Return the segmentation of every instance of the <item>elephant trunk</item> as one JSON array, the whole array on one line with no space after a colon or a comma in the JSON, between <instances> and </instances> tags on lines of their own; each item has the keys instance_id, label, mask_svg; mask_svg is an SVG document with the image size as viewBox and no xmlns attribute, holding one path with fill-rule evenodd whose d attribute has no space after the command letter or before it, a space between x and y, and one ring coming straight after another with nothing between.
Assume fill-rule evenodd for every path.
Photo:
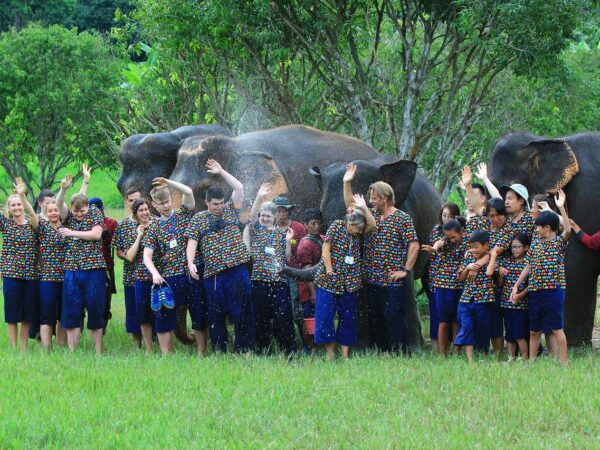
<instances>
[{"instance_id":1,"label":"elephant trunk","mask_svg":"<svg viewBox=\"0 0 600 450\"><path fill-rule=\"evenodd\" d=\"M196 344L196 340L194 335L189 335L187 329L187 322L186 324L187 316L187 306L179 306L177 309L177 327L175 331L175 335L180 342L186 345L192 345Z\"/></svg>"},{"instance_id":2,"label":"elephant trunk","mask_svg":"<svg viewBox=\"0 0 600 450\"><path fill-rule=\"evenodd\" d=\"M313 281L315 276L318 269L318 265L305 269L298 269L287 266L284 266L283 271L282 269L282 274L295 280L300 281L308 282Z\"/></svg>"}]
</instances>

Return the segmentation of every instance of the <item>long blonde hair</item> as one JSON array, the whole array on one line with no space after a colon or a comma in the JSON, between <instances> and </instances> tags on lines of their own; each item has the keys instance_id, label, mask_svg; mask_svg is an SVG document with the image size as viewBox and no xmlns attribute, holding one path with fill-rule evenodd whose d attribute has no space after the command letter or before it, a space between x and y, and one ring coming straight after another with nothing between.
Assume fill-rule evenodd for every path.
<instances>
[{"instance_id":1,"label":"long blonde hair","mask_svg":"<svg viewBox=\"0 0 600 450\"><path fill-rule=\"evenodd\" d=\"M12 194L7 198L7 202L5 207L6 211L7 217L12 218L13 218L12 214L10 211L10 204L12 199L15 198L19 199L20 202L22 200L18 194Z\"/></svg>"}]
</instances>

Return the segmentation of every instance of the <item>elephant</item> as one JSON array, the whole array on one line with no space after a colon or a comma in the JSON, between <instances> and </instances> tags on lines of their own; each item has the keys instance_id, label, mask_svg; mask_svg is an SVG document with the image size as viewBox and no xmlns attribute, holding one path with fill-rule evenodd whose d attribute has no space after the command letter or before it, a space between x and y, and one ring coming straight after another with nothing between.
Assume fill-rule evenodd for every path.
<instances>
[{"instance_id":1,"label":"elephant","mask_svg":"<svg viewBox=\"0 0 600 450\"><path fill-rule=\"evenodd\" d=\"M430 233L437 222L442 202L437 191L427 178L418 172L416 162L403 160L396 161L386 155L370 160L354 160L357 170L352 186L354 193L366 194L370 185L377 181L385 181L394 188L396 207L406 212L412 217L419 242L427 242ZM343 195L343 177L346 170L346 162L337 162L327 166L322 170L317 166L311 168L310 173L315 177L322 193L320 205L326 224L343 217L346 211ZM408 282L406 316L408 327L408 345L416 351L422 343L421 326L416 306L413 280L426 276L429 257L425 252L421 252L413 271L412 279ZM367 314L367 304L361 296L358 307L359 325L359 339L362 346L368 339ZM290 269L286 269L293 277L310 278L310 272L306 274Z\"/></svg>"},{"instance_id":2,"label":"elephant","mask_svg":"<svg viewBox=\"0 0 600 450\"><path fill-rule=\"evenodd\" d=\"M514 132L506 135L499 139L492 152L488 170L489 178L496 186L520 183L527 187L530 197L538 194L555 193L560 189L565 190L569 215L585 230L592 233L600 230L600 133L588 132L555 139L538 136L527 132ZM565 260L566 280L567 284L564 311L564 325L569 345L586 345L591 343L596 305L597 281L600 271L600 252L587 249L579 241L575 235L570 237Z\"/></svg>"}]
</instances>

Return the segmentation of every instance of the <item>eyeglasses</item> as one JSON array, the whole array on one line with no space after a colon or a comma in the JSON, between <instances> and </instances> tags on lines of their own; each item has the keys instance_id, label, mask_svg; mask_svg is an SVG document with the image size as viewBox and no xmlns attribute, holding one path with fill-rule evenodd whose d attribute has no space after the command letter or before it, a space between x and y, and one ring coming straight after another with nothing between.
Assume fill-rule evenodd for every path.
<instances>
[{"instance_id":1,"label":"eyeglasses","mask_svg":"<svg viewBox=\"0 0 600 450\"><path fill-rule=\"evenodd\" d=\"M519 249L525 247L522 245L513 245L512 244L511 249Z\"/></svg>"}]
</instances>

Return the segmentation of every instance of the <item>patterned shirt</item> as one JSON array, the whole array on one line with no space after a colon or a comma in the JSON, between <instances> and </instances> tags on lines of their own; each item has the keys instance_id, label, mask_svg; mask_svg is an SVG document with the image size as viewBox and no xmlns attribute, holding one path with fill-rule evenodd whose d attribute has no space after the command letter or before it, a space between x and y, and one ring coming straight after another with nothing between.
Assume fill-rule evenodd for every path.
<instances>
[{"instance_id":1,"label":"patterned shirt","mask_svg":"<svg viewBox=\"0 0 600 450\"><path fill-rule=\"evenodd\" d=\"M530 212L525 211L522 216L520 220L513 222L510 216L508 220L512 228L512 234L511 238L516 237L520 233L525 233L528 237L532 238L533 233L536 229L534 220Z\"/></svg>"},{"instance_id":2,"label":"patterned shirt","mask_svg":"<svg viewBox=\"0 0 600 450\"><path fill-rule=\"evenodd\" d=\"M413 241L418 241L417 235L411 217L400 209L383 219L381 211L372 210L376 223L375 227L366 238L365 261L365 277L368 283L384 286L394 284L388 281L390 272L404 270L408 251L408 244Z\"/></svg>"},{"instance_id":3,"label":"patterned shirt","mask_svg":"<svg viewBox=\"0 0 600 450\"><path fill-rule=\"evenodd\" d=\"M19 225L13 220L0 213L0 231L3 236L0 267L2 276L12 278L30 280L37 279L37 259L38 253L36 232L28 221L24 225Z\"/></svg>"},{"instance_id":4,"label":"patterned shirt","mask_svg":"<svg viewBox=\"0 0 600 450\"><path fill-rule=\"evenodd\" d=\"M158 261L157 271L165 278L185 274L187 267L186 251L187 241L185 234L189 223L193 216L194 212L182 205L181 208L173 212L169 218L165 220L161 218L151 223L142 242L143 247L153 249L153 261Z\"/></svg>"},{"instance_id":5,"label":"patterned shirt","mask_svg":"<svg viewBox=\"0 0 600 450\"><path fill-rule=\"evenodd\" d=\"M433 228L430 234L428 244L432 246L439 240L444 239L443 227L440 223ZM429 275L429 279L432 280L432 284L436 276L437 265L439 261L439 256L435 253L431 253L430 256Z\"/></svg>"},{"instance_id":6,"label":"patterned shirt","mask_svg":"<svg viewBox=\"0 0 600 450\"><path fill-rule=\"evenodd\" d=\"M467 234L467 240L474 231L487 231L489 234L489 246L490 250L496 247L502 247L504 250L500 257L503 258L509 253L512 240L513 230L510 224L507 222L499 229L492 230L490 221L487 216L474 216L469 221L466 228Z\"/></svg>"},{"instance_id":7,"label":"patterned shirt","mask_svg":"<svg viewBox=\"0 0 600 450\"><path fill-rule=\"evenodd\" d=\"M40 218L39 224L37 230L40 243L40 280L47 282L62 282L64 278L65 268L65 251L68 239L63 237L47 220Z\"/></svg>"},{"instance_id":8,"label":"patterned shirt","mask_svg":"<svg viewBox=\"0 0 600 450\"><path fill-rule=\"evenodd\" d=\"M201 211L194 216L186 232L186 238L198 241L204 265L204 278L208 278L223 271L246 263L250 260L250 256L242 239L238 221L239 210L234 207L230 200L225 206L223 216L219 217L206 211Z\"/></svg>"},{"instance_id":9,"label":"patterned shirt","mask_svg":"<svg viewBox=\"0 0 600 450\"><path fill-rule=\"evenodd\" d=\"M138 223L130 217L128 217L119 222L114 235L113 246L119 251L126 253L132 247L137 237L137 231ZM124 259L123 264L123 284L126 286L134 286L136 265L135 261L131 263ZM140 244L140 246L143 254L143 248Z\"/></svg>"},{"instance_id":10,"label":"patterned shirt","mask_svg":"<svg viewBox=\"0 0 600 450\"><path fill-rule=\"evenodd\" d=\"M492 277L486 276L487 265L486 263L478 272L475 279L471 282L467 280L464 281L464 287L460 302L467 303L491 303L495 301L495 286ZM469 253L459 268L459 272L462 272L470 264L476 262L476 259Z\"/></svg>"},{"instance_id":11,"label":"patterned shirt","mask_svg":"<svg viewBox=\"0 0 600 450\"><path fill-rule=\"evenodd\" d=\"M497 265L495 270L498 271L501 266L507 270L508 270L508 274L503 277L503 282L501 296L501 308L525 310L528 309L528 300L527 295L516 303L510 302L510 298L513 288L526 264L525 260L521 261L516 261L512 255L510 257L506 258ZM518 292L522 292L527 286L527 282L525 282L519 285Z\"/></svg>"},{"instance_id":12,"label":"patterned shirt","mask_svg":"<svg viewBox=\"0 0 600 450\"><path fill-rule=\"evenodd\" d=\"M349 235L346 230L346 226L344 220L336 220L330 226L326 234L326 242L330 243L331 262L333 270L333 274L327 274L323 260L320 261L314 281L317 287L336 294L341 294L345 292L354 292L361 288L361 268L362 264L361 255L361 238L357 236Z\"/></svg>"},{"instance_id":13,"label":"patterned shirt","mask_svg":"<svg viewBox=\"0 0 600 450\"><path fill-rule=\"evenodd\" d=\"M250 224L250 237L252 261L252 270L251 279L253 280L269 282L282 281L282 278L279 273L285 263L286 234L283 230L276 228L269 230L258 223Z\"/></svg>"},{"instance_id":14,"label":"patterned shirt","mask_svg":"<svg viewBox=\"0 0 600 450\"><path fill-rule=\"evenodd\" d=\"M70 271L83 270L88 270L102 268L106 268L106 264L103 256L101 240L91 241L70 237L67 242L65 257L65 269ZM63 224L63 226L72 230L86 232L92 230L94 226L102 226L104 222L102 214L93 204L81 221L76 221L70 212Z\"/></svg>"},{"instance_id":15,"label":"patterned shirt","mask_svg":"<svg viewBox=\"0 0 600 450\"><path fill-rule=\"evenodd\" d=\"M468 236L464 232L461 244L448 242L436 253L437 264L435 277L432 279L434 288L457 289L463 289L463 282L459 280L459 269L467 251Z\"/></svg>"},{"instance_id":16,"label":"patterned shirt","mask_svg":"<svg viewBox=\"0 0 600 450\"><path fill-rule=\"evenodd\" d=\"M536 240L535 246L529 250L525 261L531 265L529 276L529 288L530 292L548 289L565 289L566 287L564 264L564 258L567 244L561 236L556 236L554 239L550 240L540 238Z\"/></svg>"}]
</instances>

